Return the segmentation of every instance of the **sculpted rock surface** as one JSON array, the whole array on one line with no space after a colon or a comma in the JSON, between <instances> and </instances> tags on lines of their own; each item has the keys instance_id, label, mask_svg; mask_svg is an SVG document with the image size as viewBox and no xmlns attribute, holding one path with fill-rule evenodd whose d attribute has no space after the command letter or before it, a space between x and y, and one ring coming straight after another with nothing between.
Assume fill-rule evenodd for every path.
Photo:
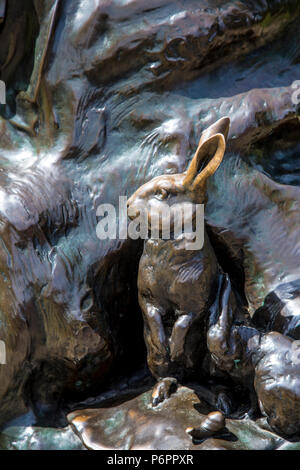
<instances>
[{"instance_id":1,"label":"sculpted rock surface","mask_svg":"<svg viewBox=\"0 0 300 470\"><path fill-rule=\"evenodd\" d=\"M194 440L184 431L189 425L197 427L204 420L209 409L203 400L199 399L196 386L195 391L186 387L180 387L177 393L171 396L168 401L153 408L151 404L151 392L147 392L118 406L110 408L79 410L68 415L68 420L79 435L86 448L98 450L105 449L119 449L136 450L140 449L159 450L202 450L206 449L239 450L273 450L288 447L296 449L299 444L287 441L268 430L264 421L256 422L249 420L241 421L226 419L226 429L216 438L203 439L199 441Z\"/></svg>"},{"instance_id":2,"label":"sculpted rock surface","mask_svg":"<svg viewBox=\"0 0 300 470\"><path fill-rule=\"evenodd\" d=\"M5 20L0 26L0 58L1 78L7 86L7 106L1 105L0 134L0 339L6 343L7 365L0 365L0 417L2 423L32 408L41 419L56 420L56 410L64 403L98 392L121 357L129 367L134 368L136 359L145 359L141 316L137 302L136 281L141 244L117 240L99 240L96 235L96 210L100 203L117 204L119 195L130 195L142 184L159 174L184 172L203 129L227 114L231 120L227 158L209 184L206 216L219 262L230 269L238 289L247 297L251 314L264 329L283 332L299 339L298 320L286 322L286 317L297 316L296 301L299 291L299 174L296 170L297 142L300 134L298 106L292 102L291 84L299 72L299 4L294 0L224 2L213 0L174 2L163 0L146 1L38 0L11 0L7 5ZM263 174L265 169L276 181ZM131 331L138 342L133 344Z\"/></svg>"},{"instance_id":3,"label":"sculpted rock surface","mask_svg":"<svg viewBox=\"0 0 300 470\"><path fill-rule=\"evenodd\" d=\"M12 426L5 429L0 435L0 448L7 450L86 450L86 447L82 443L78 436L75 434L70 426L63 429L25 426Z\"/></svg>"}]
</instances>

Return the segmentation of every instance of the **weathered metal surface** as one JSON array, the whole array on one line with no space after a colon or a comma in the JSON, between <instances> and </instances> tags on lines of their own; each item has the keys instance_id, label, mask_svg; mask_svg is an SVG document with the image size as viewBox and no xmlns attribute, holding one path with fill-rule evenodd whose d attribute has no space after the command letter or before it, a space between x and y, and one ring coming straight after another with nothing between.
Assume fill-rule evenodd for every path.
<instances>
[{"instance_id":1,"label":"weathered metal surface","mask_svg":"<svg viewBox=\"0 0 300 470\"><path fill-rule=\"evenodd\" d=\"M7 106L1 105L0 204L1 225L0 266L0 339L6 343L7 365L0 365L0 413L2 423L32 407L39 416L56 416L53 411L61 407L61 401L76 400L98 391L120 356L133 367L136 356L144 357L141 317L137 302L136 279L141 244L128 241L100 241L96 235L96 209L101 202L117 204L119 195L130 195L142 184L161 174L183 172L186 168L202 131L219 118L228 114L231 120L227 157L209 184L206 211L209 235L222 267L228 267L237 289L246 296L251 314L265 329L285 332L297 340L299 332L296 322L290 331L285 319L295 313L299 288L299 195L296 160L299 131L298 106L292 102L292 83L299 72L299 6L297 1L255 2L185 1L176 3L166 0L144 1L53 1L13 0L7 3L5 19L1 25L0 58L1 78L7 86ZM279 162L282 151L286 162L274 168L270 162ZM265 169L276 181L263 174Z\"/></svg>"}]
</instances>

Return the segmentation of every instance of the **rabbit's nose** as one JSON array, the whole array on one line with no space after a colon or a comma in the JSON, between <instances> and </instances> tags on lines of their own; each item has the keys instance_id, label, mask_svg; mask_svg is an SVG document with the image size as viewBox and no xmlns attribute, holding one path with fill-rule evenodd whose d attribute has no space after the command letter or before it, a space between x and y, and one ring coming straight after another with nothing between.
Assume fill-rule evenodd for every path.
<instances>
[{"instance_id":1,"label":"rabbit's nose","mask_svg":"<svg viewBox=\"0 0 300 470\"><path fill-rule=\"evenodd\" d=\"M132 220L133 220L138 217L139 217L140 213L140 210L136 209L131 209L128 213L128 217Z\"/></svg>"},{"instance_id":2,"label":"rabbit's nose","mask_svg":"<svg viewBox=\"0 0 300 470\"><path fill-rule=\"evenodd\" d=\"M131 204L130 199L127 203L127 213L128 217L132 220L139 216L140 214L140 210L134 205Z\"/></svg>"}]
</instances>

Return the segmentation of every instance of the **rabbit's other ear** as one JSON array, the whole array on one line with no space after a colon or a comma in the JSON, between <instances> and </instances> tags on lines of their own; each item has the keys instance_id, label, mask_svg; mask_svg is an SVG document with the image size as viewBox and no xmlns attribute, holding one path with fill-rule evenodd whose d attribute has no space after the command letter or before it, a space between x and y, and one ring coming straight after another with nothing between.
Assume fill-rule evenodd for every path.
<instances>
[{"instance_id":1,"label":"rabbit's other ear","mask_svg":"<svg viewBox=\"0 0 300 470\"><path fill-rule=\"evenodd\" d=\"M198 146L197 150L191 162L184 180L184 185L190 190L205 189L206 181L217 169L222 161L225 152L226 144L225 139L223 134L219 133L210 137Z\"/></svg>"},{"instance_id":2,"label":"rabbit's other ear","mask_svg":"<svg viewBox=\"0 0 300 470\"><path fill-rule=\"evenodd\" d=\"M209 127L203 131L199 143L198 148L207 140L211 137L216 134L223 134L225 141L227 141L228 131L229 133L230 122L230 118L228 117L223 117L217 121Z\"/></svg>"},{"instance_id":3,"label":"rabbit's other ear","mask_svg":"<svg viewBox=\"0 0 300 470\"><path fill-rule=\"evenodd\" d=\"M199 178L196 183L196 177L200 176L199 172L211 161L213 160L212 164L211 164L204 175L201 171L201 180L207 179L210 175L214 173L221 162L223 157L223 154L217 166L215 164L220 154L214 155L217 151L217 145L214 146L215 139L211 140L212 137L221 134L226 142L230 125L230 121L229 117L223 117L209 127L202 133L197 150L187 171L186 177L184 181L185 185L199 184ZM218 144L222 146L222 139ZM208 145L204 146L205 142L209 142ZM215 170L211 170L215 166Z\"/></svg>"}]
</instances>

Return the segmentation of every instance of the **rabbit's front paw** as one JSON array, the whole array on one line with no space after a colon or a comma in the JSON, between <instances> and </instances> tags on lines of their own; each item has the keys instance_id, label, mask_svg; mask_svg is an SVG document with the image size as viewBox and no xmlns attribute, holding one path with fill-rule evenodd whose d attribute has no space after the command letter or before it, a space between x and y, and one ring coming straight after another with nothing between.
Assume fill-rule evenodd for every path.
<instances>
[{"instance_id":1,"label":"rabbit's front paw","mask_svg":"<svg viewBox=\"0 0 300 470\"><path fill-rule=\"evenodd\" d=\"M152 406L156 406L160 403L164 401L165 399L169 398L172 393L176 392L178 383L177 384L177 379L172 377L166 377L159 381L155 386L152 393Z\"/></svg>"}]
</instances>

